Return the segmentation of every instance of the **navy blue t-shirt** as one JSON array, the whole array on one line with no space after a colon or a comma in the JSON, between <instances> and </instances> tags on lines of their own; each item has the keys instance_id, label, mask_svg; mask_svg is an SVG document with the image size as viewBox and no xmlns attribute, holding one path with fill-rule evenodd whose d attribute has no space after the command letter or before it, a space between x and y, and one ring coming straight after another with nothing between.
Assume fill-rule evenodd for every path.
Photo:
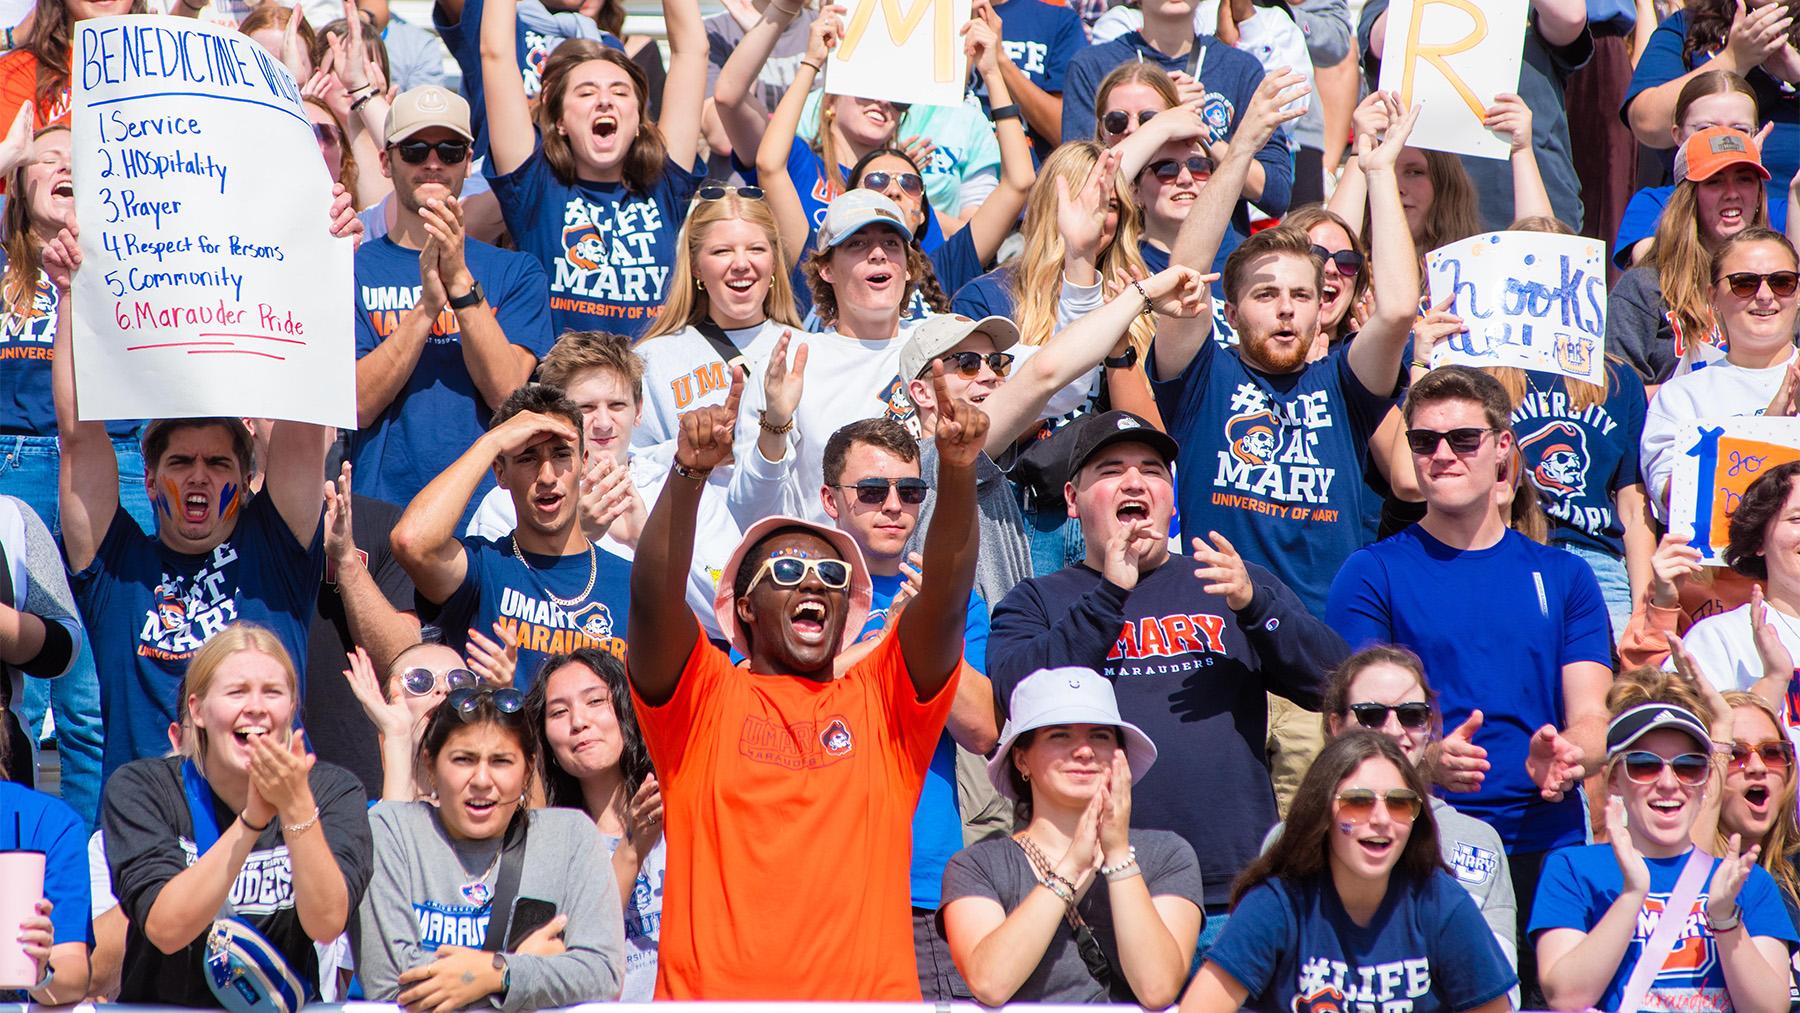
<instances>
[{"instance_id":1,"label":"navy blue t-shirt","mask_svg":"<svg viewBox=\"0 0 1800 1013\"><path fill-rule=\"evenodd\" d=\"M1631 247L1641 240L1653 238L1662 213L1674 190L1674 185L1641 188L1630 197L1620 221L1612 254L1614 264L1622 270L1629 269ZM1786 184L1772 178L1766 183L1769 226L1772 230L1785 233L1787 217Z\"/></svg>"},{"instance_id":2,"label":"navy blue t-shirt","mask_svg":"<svg viewBox=\"0 0 1800 1013\"><path fill-rule=\"evenodd\" d=\"M382 414L370 425L351 435L349 454L355 468L358 493L397 504L406 504L483 433L496 406L485 403L466 367L455 310L441 311L408 379ZM465 241L465 258L471 274L481 287L507 340L542 359L552 345L546 276L532 258L471 239ZM417 300L420 287L419 254L384 237L361 244L355 256L357 357L366 356L396 331ZM476 505L495 482L490 472L470 500Z\"/></svg>"},{"instance_id":3,"label":"navy blue t-shirt","mask_svg":"<svg viewBox=\"0 0 1800 1013\"><path fill-rule=\"evenodd\" d=\"M1355 650L1375 644L1402 644L1419 654L1438 694L1444 728L1456 728L1478 707L1485 719L1473 742L1488 751L1491 767L1479 791L1457 795L1457 809L1494 827L1511 853L1533 854L1584 841L1587 820L1579 793L1569 792L1562 802L1546 802L1525 768L1530 738L1543 724L1566 728L1562 669L1580 661L1610 665L1612 641L1608 614L1592 570L1583 559L1560 549L1540 545L1509 529L1491 548L1463 551L1443 544L1417 524L1349 556L1332 584L1327 619Z\"/></svg>"},{"instance_id":4,"label":"navy blue t-shirt","mask_svg":"<svg viewBox=\"0 0 1800 1013\"><path fill-rule=\"evenodd\" d=\"M511 534L499 540L470 536L461 538L467 567L463 583L435 610L427 602L421 616L443 628L447 643L460 653L465 650L468 630L474 629L491 638L493 624L498 620L519 648L514 684L523 691L531 687L545 658L584 647L598 648L624 661L631 563L600 549L558 557L525 552L523 564L515 555ZM592 576L591 590L579 604L564 606L551 599L552 594L566 602L578 598Z\"/></svg>"},{"instance_id":5,"label":"navy blue t-shirt","mask_svg":"<svg viewBox=\"0 0 1800 1013\"><path fill-rule=\"evenodd\" d=\"M297 541L269 496L255 494L243 508L230 537L209 553L194 555L175 552L143 530L124 509L117 510L92 562L70 581L92 647L101 687L101 710L106 727L102 779L131 760L165 755L169 750L168 726L181 717L180 688L189 660L208 639L234 621L247 621L268 628L284 645L301 676L300 699L304 699L308 629L323 572L323 543L316 528L307 546Z\"/></svg>"},{"instance_id":6,"label":"navy blue t-shirt","mask_svg":"<svg viewBox=\"0 0 1800 1013\"><path fill-rule=\"evenodd\" d=\"M0 292L0 436L57 436L54 408L51 375L54 339L60 308L60 295L41 268L28 302L6 298L10 293ZM144 426L142 420L110 420L105 423L109 434L116 438L134 438ZM4 276L8 262L4 250L0 250L0 276Z\"/></svg>"},{"instance_id":7,"label":"navy blue t-shirt","mask_svg":"<svg viewBox=\"0 0 1800 1013\"><path fill-rule=\"evenodd\" d=\"M1394 401L1365 390L1340 349L1292 374L1265 374L1246 365L1237 350L1208 339L1181 375L1164 381L1152 376L1152 386L1169 431L1183 447L1178 476L1183 545L1216 529L1247 559L1267 567L1283 579L1316 615L1323 615L1330 583L1343 561L1364 544L1368 441Z\"/></svg>"},{"instance_id":8,"label":"navy blue t-shirt","mask_svg":"<svg viewBox=\"0 0 1800 1013\"><path fill-rule=\"evenodd\" d=\"M1329 874L1298 880L1270 879L1246 892L1207 957L1250 991L1245 1009L1266 1013L1327 1013L1386 1010L1410 1013L1448 1013L1473 1009L1506 994L1518 980L1468 892L1445 871L1435 870L1422 882L1394 875L1379 907L1366 926L1357 924L1345 910Z\"/></svg>"},{"instance_id":9,"label":"navy blue t-shirt","mask_svg":"<svg viewBox=\"0 0 1800 1013\"><path fill-rule=\"evenodd\" d=\"M1080 18L1070 7L1036 0L1007 0L992 7L1002 22L1002 44L1007 56L1032 83L1050 95L1062 94L1070 60L1088 44ZM1040 163L1057 145L1033 133L1028 122L1020 118L1032 143L1034 158ZM972 91L980 101L984 112L992 112L984 81L971 69Z\"/></svg>"},{"instance_id":10,"label":"navy blue t-shirt","mask_svg":"<svg viewBox=\"0 0 1800 1013\"><path fill-rule=\"evenodd\" d=\"M845 190L826 178L823 163L817 153L804 138L796 138L790 148L787 161L787 170L807 218L809 233L803 254L814 249L816 232L822 226L830 201ZM935 214L927 213L923 234L916 237L916 243L922 251L931 254L947 241ZM734 153L732 166L748 184L756 184L759 178L754 166L737 161ZM839 165L840 178L848 178L852 165Z\"/></svg>"},{"instance_id":11,"label":"navy blue t-shirt","mask_svg":"<svg viewBox=\"0 0 1800 1013\"><path fill-rule=\"evenodd\" d=\"M1597 550L1623 558L1623 526L1614 503L1619 490L1641 483L1637 462L1647 404L1642 379L1628 366L1606 362L1607 392L1604 402L1578 411L1571 407L1561 375L1526 370L1527 394L1510 416L1528 472L1550 524L1552 544Z\"/></svg>"},{"instance_id":12,"label":"navy blue t-shirt","mask_svg":"<svg viewBox=\"0 0 1800 1013\"><path fill-rule=\"evenodd\" d=\"M555 334L570 330L596 330L637 337L657 318L675 283L688 284L688 280L672 279L677 236L701 177L699 168L687 169L668 159L648 194L631 193L623 183L561 182L551 168L540 145L514 172L492 178L492 187L518 249L533 256L549 275L551 320Z\"/></svg>"}]
</instances>

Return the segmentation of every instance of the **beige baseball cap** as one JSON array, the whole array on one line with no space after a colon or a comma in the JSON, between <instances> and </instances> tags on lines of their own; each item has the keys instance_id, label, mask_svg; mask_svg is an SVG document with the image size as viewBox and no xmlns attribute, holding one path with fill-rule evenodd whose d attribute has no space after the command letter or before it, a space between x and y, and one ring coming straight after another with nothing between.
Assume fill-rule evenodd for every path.
<instances>
[{"instance_id":1,"label":"beige baseball cap","mask_svg":"<svg viewBox=\"0 0 1800 1013\"><path fill-rule=\"evenodd\" d=\"M473 141L469 103L458 94L436 85L423 85L401 93L390 106L385 125L386 144L392 144L402 141L427 128L440 127L454 131L467 140Z\"/></svg>"}]
</instances>

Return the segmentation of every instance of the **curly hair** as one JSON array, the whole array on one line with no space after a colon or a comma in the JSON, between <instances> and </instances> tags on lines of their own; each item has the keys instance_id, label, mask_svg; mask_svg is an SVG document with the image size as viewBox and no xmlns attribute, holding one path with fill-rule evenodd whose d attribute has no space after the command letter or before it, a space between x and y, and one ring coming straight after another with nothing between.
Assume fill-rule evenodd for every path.
<instances>
[{"instance_id":1,"label":"curly hair","mask_svg":"<svg viewBox=\"0 0 1800 1013\"><path fill-rule=\"evenodd\" d=\"M909 278L900 303L903 315L916 293L923 299L928 309L937 313L950 313L951 301L943 289L930 259L910 241L907 245L907 267ZM840 313L833 284L822 279L821 269L830 263L832 249L815 249L802 263L802 270L812 296L815 312L822 323L835 325Z\"/></svg>"},{"instance_id":2,"label":"curly hair","mask_svg":"<svg viewBox=\"0 0 1800 1013\"><path fill-rule=\"evenodd\" d=\"M1698 55L1715 55L1724 48L1736 10L1736 0L1688 0L1686 6L1687 24L1682 53L1683 63L1691 68ZM1787 30L1787 42L1790 47L1800 47L1800 16ZM1800 3L1795 0L1772 0L1788 7L1790 16L1800 15Z\"/></svg>"},{"instance_id":3,"label":"curly hair","mask_svg":"<svg viewBox=\"0 0 1800 1013\"><path fill-rule=\"evenodd\" d=\"M627 190L640 195L648 192L662 176L667 156L667 146L658 126L648 118L648 80L644 72L629 56L593 40L577 39L563 42L551 53L542 70L542 88L535 116L545 158L558 180L568 186L577 180L577 168L572 147L567 137L558 129L574 71L589 61L602 61L618 67L628 76L638 108L639 128L628 148L622 168L622 178Z\"/></svg>"},{"instance_id":4,"label":"curly hair","mask_svg":"<svg viewBox=\"0 0 1800 1013\"><path fill-rule=\"evenodd\" d=\"M1725 561L1734 571L1758 581L1768 580L1768 570L1763 551L1768 534L1791 495L1795 478L1800 476L1800 460L1781 464L1758 477L1746 490L1738 506L1729 519L1727 545L1723 554Z\"/></svg>"}]
</instances>

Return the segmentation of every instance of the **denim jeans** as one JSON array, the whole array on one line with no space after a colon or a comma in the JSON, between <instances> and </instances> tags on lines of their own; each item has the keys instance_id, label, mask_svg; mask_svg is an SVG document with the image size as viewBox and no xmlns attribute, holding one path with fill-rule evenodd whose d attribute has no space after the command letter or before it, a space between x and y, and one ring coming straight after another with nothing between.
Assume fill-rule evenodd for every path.
<instances>
[{"instance_id":1,"label":"denim jeans","mask_svg":"<svg viewBox=\"0 0 1800 1013\"><path fill-rule=\"evenodd\" d=\"M1631 588L1626 565L1621 557L1586 547L1565 545L1565 550L1587 562L1595 575L1612 623L1612 633L1615 644L1622 635L1629 621L1633 606Z\"/></svg>"},{"instance_id":2,"label":"denim jeans","mask_svg":"<svg viewBox=\"0 0 1800 1013\"><path fill-rule=\"evenodd\" d=\"M1208 908L1205 912L1204 924L1198 937L1189 975L1190 979L1196 974L1204 963L1207 955L1220 938L1230 918L1229 910L1220 906L1219 908Z\"/></svg>"},{"instance_id":3,"label":"denim jeans","mask_svg":"<svg viewBox=\"0 0 1800 1013\"><path fill-rule=\"evenodd\" d=\"M98 815L103 738L98 677L91 646L84 638L80 654L67 674L54 680L26 678L24 698L16 704L34 746L42 730L46 710L53 713L61 772L61 797L92 827ZM58 499L59 448L55 437L0 436L0 493L17 497L32 507L60 542ZM135 439L121 438L113 440L120 473L120 506L149 531L154 520L144 486L144 465L140 446Z\"/></svg>"},{"instance_id":4,"label":"denim jeans","mask_svg":"<svg viewBox=\"0 0 1800 1013\"><path fill-rule=\"evenodd\" d=\"M1060 505L1052 509L1039 510L1023 509L1022 513L1026 523L1025 532L1031 554L1033 574L1042 577L1082 561L1087 553L1079 521L1070 517Z\"/></svg>"}]
</instances>

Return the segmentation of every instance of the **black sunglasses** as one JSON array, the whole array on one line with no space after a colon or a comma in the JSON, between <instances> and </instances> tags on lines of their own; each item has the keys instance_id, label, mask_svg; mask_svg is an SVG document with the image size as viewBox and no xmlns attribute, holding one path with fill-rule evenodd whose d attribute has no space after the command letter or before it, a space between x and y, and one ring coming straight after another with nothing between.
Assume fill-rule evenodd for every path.
<instances>
[{"instance_id":1,"label":"black sunglasses","mask_svg":"<svg viewBox=\"0 0 1800 1013\"><path fill-rule=\"evenodd\" d=\"M1172 159L1161 160L1148 164L1144 171L1153 174L1158 181L1164 183L1172 182L1179 177L1181 170L1185 167L1194 180L1203 182L1211 177L1214 167L1212 161L1204 156L1191 155L1182 160Z\"/></svg>"},{"instance_id":2,"label":"black sunglasses","mask_svg":"<svg viewBox=\"0 0 1800 1013\"><path fill-rule=\"evenodd\" d=\"M1408 730L1419 730L1428 727L1431 713L1430 705L1425 702L1408 702L1395 705L1387 705L1376 703L1352 703L1349 708L1359 725L1366 729L1378 730L1384 727L1390 712L1396 716L1401 727Z\"/></svg>"},{"instance_id":3,"label":"black sunglasses","mask_svg":"<svg viewBox=\"0 0 1800 1013\"><path fill-rule=\"evenodd\" d=\"M1104 114L1101 121L1102 127L1106 134L1115 136L1124 134L1131 122L1131 114L1123 110L1113 110ZM1140 126L1148 123L1157 115L1159 111L1146 109L1139 111L1136 115L1136 121Z\"/></svg>"},{"instance_id":4,"label":"black sunglasses","mask_svg":"<svg viewBox=\"0 0 1800 1013\"><path fill-rule=\"evenodd\" d=\"M469 155L469 142L462 140L434 141L405 141L389 145L390 149L396 151L401 159L408 164L416 165L424 163L434 149L443 165L457 165L463 163Z\"/></svg>"},{"instance_id":5,"label":"black sunglasses","mask_svg":"<svg viewBox=\"0 0 1800 1013\"><path fill-rule=\"evenodd\" d=\"M438 684L439 676L427 668L414 668L406 671L399 676L403 688L407 694L415 697L428 695ZM467 669L455 668L444 673L443 680L451 692L476 687L479 683L479 678Z\"/></svg>"},{"instance_id":6,"label":"black sunglasses","mask_svg":"<svg viewBox=\"0 0 1800 1013\"><path fill-rule=\"evenodd\" d=\"M1800 286L1800 273L1793 271L1779 271L1765 274L1750 272L1735 272L1718 279L1725 282L1733 295L1741 299L1753 298L1758 292L1766 280L1773 295L1780 298L1792 297Z\"/></svg>"},{"instance_id":7,"label":"black sunglasses","mask_svg":"<svg viewBox=\"0 0 1800 1013\"><path fill-rule=\"evenodd\" d=\"M734 194L741 198L749 200L763 200L765 195L762 188L755 186L733 186L713 181L709 181L702 184L697 191L698 199L705 201L717 201Z\"/></svg>"},{"instance_id":8,"label":"black sunglasses","mask_svg":"<svg viewBox=\"0 0 1800 1013\"><path fill-rule=\"evenodd\" d=\"M1647 751L1633 751L1625 754L1623 760L1626 776L1630 781L1641 784L1654 783L1660 776L1665 766L1671 768L1679 782L1692 786L1704 783L1710 770L1710 759L1703 753L1685 753L1667 759L1655 753Z\"/></svg>"},{"instance_id":9,"label":"black sunglasses","mask_svg":"<svg viewBox=\"0 0 1800 1013\"><path fill-rule=\"evenodd\" d=\"M1473 454L1479 449L1486 434L1497 431L1490 428L1465 427L1443 432L1425 429L1410 429L1405 434L1408 445L1413 455L1428 456L1435 453L1440 441L1448 441L1451 451L1459 456Z\"/></svg>"},{"instance_id":10,"label":"black sunglasses","mask_svg":"<svg viewBox=\"0 0 1800 1013\"><path fill-rule=\"evenodd\" d=\"M890 183L897 181L902 191L908 194L917 195L923 192L923 179L918 173L908 172L893 173L885 171L871 171L863 174L861 178L861 186L876 191L885 191Z\"/></svg>"},{"instance_id":11,"label":"black sunglasses","mask_svg":"<svg viewBox=\"0 0 1800 1013\"><path fill-rule=\"evenodd\" d=\"M1012 353L1004 352L983 353L972 351L949 352L939 359L964 379L974 379L979 376L981 365L985 362L997 377L1006 377L1015 358ZM918 378L922 379L930 376L930 369L922 369Z\"/></svg>"},{"instance_id":12,"label":"black sunglasses","mask_svg":"<svg viewBox=\"0 0 1800 1013\"><path fill-rule=\"evenodd\" d=\"M923 479L914 477L894 478L871 477L860 480L852 485L838 484L837 489L854 489L859 503L872 506L884 504L888 497L890 488L894 490L903 504L916 505L925 501L929 486Z\"/></svg>"},{"instance_id":13,"label":"black sunglasses","mask_svg":"<svg viewBox=\"0 0 1800 1013\"><path fill-rule=\"evenodd\" d=\"M1332 265L1340 276L1353 279L1361 270L1365 262L1364 255L1352 249L1346 249L1334 252L1328 251L1323 247L1315 244L1310 247L1312 253L1326 263Z\"/></svg>"},{"instance_id":14,"label":"black sunglasses","mask_svg":"<svg viewBox=\"0 0 1800 1013\"><path fill-rule=\"evenodd\" d=\"M524 708L525 696L518 690L509 686L495 689L481 688L466 688L455 690L447 696L443 706L447 706L465 722L471 721L478 711L483 700L489 700L496 712L505 717L517 716Z\"/></svg>"}]
</instances>

